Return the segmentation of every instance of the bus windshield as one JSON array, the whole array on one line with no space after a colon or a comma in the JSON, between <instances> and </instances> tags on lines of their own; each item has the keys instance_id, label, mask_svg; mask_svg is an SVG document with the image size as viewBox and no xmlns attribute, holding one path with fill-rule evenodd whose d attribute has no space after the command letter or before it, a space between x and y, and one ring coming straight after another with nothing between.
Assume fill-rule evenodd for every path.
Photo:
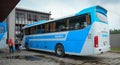
<instances>
[{"instance_id":1,"label":"bus windshield","mask_svg":"<svg viewBox=\"0 0 120 65\"><path fill-rule=\"evenodd\" d=\"M109 22L107 20L107 16L106 16L101 13L97 12L97 16L100 21L105 22Z\"/></svg>"},{"instance_id":2,"label":"bus windshield","mask_svg":"<svg viewBox=\"0 0 120 65\"><path fill-rule=\"evenodd\" d=\"M0 26L0 34L3 33L4 33L4 27L2 26Z\"/></svg>"}]
</instances>

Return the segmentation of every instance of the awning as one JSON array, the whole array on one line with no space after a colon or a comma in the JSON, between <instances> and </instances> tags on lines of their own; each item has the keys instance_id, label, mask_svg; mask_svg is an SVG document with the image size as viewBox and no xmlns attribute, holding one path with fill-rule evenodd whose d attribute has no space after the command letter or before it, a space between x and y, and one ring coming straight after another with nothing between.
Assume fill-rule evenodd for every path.
<instances>
[{"instance_id":1,"label":"awning","mask_svg":"<svg viewBox=\"0 0 120 65\"><path fill-rule=\"evenodd\" d=\"M20 0L0 0L0 22L4 21L5 19L9 14L12 10L17 4Z\"/></svg>"}]
</instances>

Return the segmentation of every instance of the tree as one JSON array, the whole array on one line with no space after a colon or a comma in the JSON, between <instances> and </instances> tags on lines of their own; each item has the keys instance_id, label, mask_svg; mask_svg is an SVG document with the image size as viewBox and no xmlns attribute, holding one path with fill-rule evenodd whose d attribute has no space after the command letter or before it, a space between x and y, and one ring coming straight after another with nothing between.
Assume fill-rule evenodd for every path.
<instances>
[{"instance_id":1,"label":"tree","mask_svg":"<svg viewBox=\"0 0 120 65\"><path fill-rule=\"evenodd\" d=\"M120 29L113 29L115 30L110 30L110 34L120 34Z\"/></svg>"}]
</instances>

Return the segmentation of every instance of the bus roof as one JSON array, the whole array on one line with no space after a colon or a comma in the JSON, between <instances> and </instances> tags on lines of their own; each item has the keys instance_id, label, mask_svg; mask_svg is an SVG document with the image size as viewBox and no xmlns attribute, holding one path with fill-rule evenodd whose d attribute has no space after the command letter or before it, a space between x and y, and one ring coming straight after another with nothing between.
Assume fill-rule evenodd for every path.
<instances>
[{"instance_id":1,"label":"bus roof","mask_svg":"<svg viewBox=\"0 0 120 65\"><path fill-rule=\"evenodd\" d=\"M45 20L41 20L37 22L31 23L33 24L28 24L23 27L23 29L27 28L38 25L46 23L55 21L64 19L69 17L76 16L87 13L87 12L91 12L91 10L99 9L103 9L105 12L106 14L107 12L107 10L102 7L97 5L97 6L90 7L82 10L76 14L74 15L64 17L52 20L47 20L49 21Z\"/></svg>"},{"instance_id":2,"label":"bus roof","mask_svg":"<svg viewBox=\"0 0 120 65\"><path fill-rule=\"evenodd\" d=\"M4 21L5 19L16 5L20 0L0 0L0 22Z\"/></svg>"},{"instance_id":3,"label":"bus roof","mask_svg":"<svg viewBox=\"0 0 120 65\"><path fill-rule=\"evenodd\" d=\"M96 6L90 7L82 10L75 15L79 15L87 12L91 12L99 10L103 10L106 15L107 11L105 8L104 8L98 5Z\"/></svg>"}]
</instances>

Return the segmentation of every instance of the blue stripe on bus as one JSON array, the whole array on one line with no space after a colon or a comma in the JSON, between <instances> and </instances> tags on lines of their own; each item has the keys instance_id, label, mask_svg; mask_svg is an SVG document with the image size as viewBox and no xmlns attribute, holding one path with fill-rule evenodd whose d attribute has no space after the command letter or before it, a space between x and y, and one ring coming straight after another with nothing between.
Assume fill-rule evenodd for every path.
<instances>
[{"instance_id":1,"label":"blue stripe on bus","mask_svg":"<svg viewBox=\"0 0 120 65\"><path fill-rule=\"evenodd\" d=\"M74 31L69 32L67 40L68 42L63 45L66 47L65 50L66 52L79 53L80 53L85 43L85 41L87 37L90 30L91 26L86 27L85 29ZM69 35L70 35L70 36L69 37Z\"/></svg>"},{"instance_id":2,"label":"blue stripe on bus","mask_svg":"<svg viewBox=\"0 0 120 65\"><path fill-rule=\"evenodd\" d=\"M54 34L49 33L49 35L45 34L32 35L28 36L29 37L29 41L30 39L35 41L36 38L36 40L39 39L38 41L40 41L40 39L45 39L43 40L42 41L46 40L44 41L47 41L49 39L62 39L66 37L68 33L60 34L62 33Z\"/></svg>"}]
</instances>

